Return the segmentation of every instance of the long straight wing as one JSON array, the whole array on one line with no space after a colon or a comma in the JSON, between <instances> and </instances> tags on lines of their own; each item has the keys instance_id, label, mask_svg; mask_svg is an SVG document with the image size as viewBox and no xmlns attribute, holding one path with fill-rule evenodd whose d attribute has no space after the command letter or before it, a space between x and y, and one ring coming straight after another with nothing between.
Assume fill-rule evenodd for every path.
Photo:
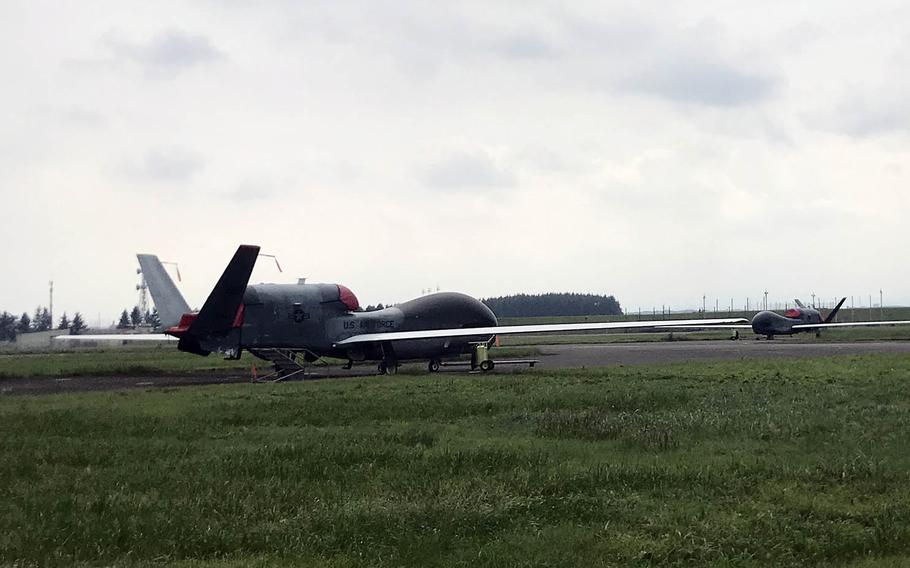
<instances>
[{"instance_id":1,"label":"long straight wing","mask_svg":"<svg viewBox=\"0 0 910 568\"><path fill-rule=\"evenodd\" d=\"M752 325L747 323L745 324L730 324L708 325L680 325L672 324L657 326L655 327L662 329L677 329L700 330L723 329L752 329Z\"/></svg>"},{"instance_id":2,"label":"long straight wing","mask_svg":"<svg viewBox=\"0 0 910 568\"><path fill-rule=\"evenodd\" d=\"M169 336L164 334L100 334L96 335L61 335L52 337L56 341L72 342L89 341L177 341L178 338Z\"/></svg>"},{"instance_id":3,"label":"long straight wing","mask_svg":"<svg viewBox=\"0 0 910 568\"><path fill-rule=\"evenodd\" d=\"M881 321L859 322L826 323L808 324L797 324L792 326L793 329L819 329L824 328L847 327L885 326L896 325L905 325L910 324L910 320L896 320L892 321Z\"/></svg>"},{"instance_id":4,"label":"long straight wing","mask_svg":"<svg viewBox=\"0 0 910 568\"><path fill-rule=\"evenodd\" d=\"M668 319L659 321L582 323L479 327L473 328L458 328L380 333L361 334L339 341L335 345L340 346L364 343L437 338L503 335L556 332L575 331L585 331L623 329L642 329L647 328L656 329L668 327ZM741 318L721 319L677 320L673 323L683 325L688 324L709 326L714 324L719 325L746 322Z\"/></svg>"}]
</instances>

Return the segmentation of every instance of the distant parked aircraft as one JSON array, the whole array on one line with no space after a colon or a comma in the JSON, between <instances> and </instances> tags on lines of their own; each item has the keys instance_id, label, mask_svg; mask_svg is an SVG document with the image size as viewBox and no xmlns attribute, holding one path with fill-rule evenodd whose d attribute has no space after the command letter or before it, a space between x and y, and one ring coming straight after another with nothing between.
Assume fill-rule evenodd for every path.
<instances>
[{"instance_id":1,"label":"distant parked aircraft","mask_svg":"<svg viewBox=\"0 0 910 568\"><path fill-rule=\"evenodd\" d=\"M795 299L796 307L788 310L782 315L772 311L762 311L756 314L748 324L720 324L716 326L708 326L681 324L665 327L673 327L687 329L706 329L711 328L752 330L756 335L765 335L769 340L778 335L792 335L804 332L814 332L818 333L823 329L830 328L872 326L901 325L910 324L910 320L875 321L834 323L833 320L846 299L844 296L824 320L817 309L805 306L799 299Z\"/></svg>"}]
</instances>

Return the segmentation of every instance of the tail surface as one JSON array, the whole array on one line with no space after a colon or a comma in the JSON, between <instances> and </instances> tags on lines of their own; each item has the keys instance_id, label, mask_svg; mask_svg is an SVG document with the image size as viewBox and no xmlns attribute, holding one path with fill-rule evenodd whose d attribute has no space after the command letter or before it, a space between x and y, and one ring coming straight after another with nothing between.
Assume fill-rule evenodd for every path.
<instances>
[{"instance_id":1,"label":"tail surface","mask_svg":"<svg viewBox=\"0 0 910 568\"><path fill-rule=\"evenodd\" d=\"M258 255L260 247L249 245L241 245L238 249L188 330L188 335L200 337L215 333L226 333L235 327L239 327L238 321L242 321L242 299Z\"/></svg>"},{"instance_id":2,"label":"tail surface","mask_svg":"<svg viewBox=\"0 0 910 568\"><path fill-rule=\"evenodd\" d=\"M831 323L835 318L837 313L846 300L846 297L843 297L838 303L835 307L829 314L823 323Z\"/></svg>"},{"instance_id":3,"label":"tail surface","mask_svg":"<svg viewBox=\"0 0 910 568\"><path fill-rule=\"evenodd\" d=\"M148 254L137 254L142 273L158 313L161 327L166 329L177 324L184 313L190 312L190 308L172 280L157 256Z\"/></svg>"}]
</instances>

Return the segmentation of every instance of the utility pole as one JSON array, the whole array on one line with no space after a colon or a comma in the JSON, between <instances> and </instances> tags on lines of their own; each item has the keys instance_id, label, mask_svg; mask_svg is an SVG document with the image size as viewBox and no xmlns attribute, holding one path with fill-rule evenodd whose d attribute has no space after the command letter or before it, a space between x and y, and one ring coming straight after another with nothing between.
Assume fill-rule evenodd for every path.
<instances>
[{"instance_id":1,"label":"utility pole","mask_svg":"<svg viewBox=\"0 0 910 568\"><path fill-rule=\"evenodd\" d=\"M768 292L766 289L764 292L764 310L767 310L768 308L768 301L767 303L768 296Z\"/></svg>"},{"instance_id":2,"label":"utility pole","mask_svg":"<svg viewBox=\"0 0 910 568\"><path fill-rule=\"evenodd\" d=\"M815 308L815 301L816 295L813 291L813 293L811 293L812 301L812 308Z\"/></svg>"},{"instance_id":3,"label":"utility pole","mask_svg":"<svg viewBox=\"0 0 910 568\"><path fill-rule=\"evenodd\" d=\"M138 305L142 318L148 310L148 286L141 268L137 268L136 272L140 277L140 282L136 285L136 289L139 293L139 300Z\"/></svg>"},{"instance_id":4,"label":"utility pole","mask_svg":"<svg viewBox=\"0 0 910 568\"><path fill-rule=\"evenodd\" d=\"M703 307L702 312L703 314L706 313L706 295L703 294Z\"/></svg>"},{"instance_id":5,"label":"utility pole","mask_svg":"<svg viewBox=\"0 0 910 568\"><path fill-rule=\"evenodd\" d=\"M54 284L52 280L49 283L49 307L50 325L50 329L54 329L53 318L53 290Z\"/></svg>"},{"instance_id":6,"label":"utility pole","mask_svg":"<svg viewBox=\"0 0 910 568\"><path fill-rule=\"evenodd\" d=\"M872 307L873 309L872 302L872 296L870 293L869 298L869 321L872 321L873 318L872 313Z\"/></svg>"},{"instance_id":7,"label":"utility pole","mask_svg":"<svg viewBox=\"0 0 910 568\"><path fill-rule=\"evenodd\" d=\"M883 311L883 292L881 288L880 290L880 320L884 320Z\"/></svg>"}]
</instances>

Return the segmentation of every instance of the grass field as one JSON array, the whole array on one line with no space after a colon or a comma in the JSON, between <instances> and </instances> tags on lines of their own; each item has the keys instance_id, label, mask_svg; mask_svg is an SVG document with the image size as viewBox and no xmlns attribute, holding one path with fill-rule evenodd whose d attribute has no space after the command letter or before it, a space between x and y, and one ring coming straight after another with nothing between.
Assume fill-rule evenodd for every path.
<instances>
[{"instance_id":1,"label":"grass field","mask_svg":"<svg viewBox=\"0 0 910 568\"><path fill-rule=\"evenodd\" d=\"M746 565L856 564L864 566L910 564L910 357L876 356L794 361L712 363L488 376L410 376L35 397L0 398L0 565L151 565L206 566L289 565L345 566L697 564Z\"/></svg>"},{"instance_id":2,"label":"grass field","mask_svg":"<svg viewBox=\"0 0 910 568\"><path fill-rule=\"evenodd\" d=\"M159 348L121 348L106 350L74 351L55 351L40 353L14 353L0 354L0 378L45 376L52 377L94 375L128 375L137 376L153 374L178 374L195 373L218 370L249 370L252 361L262 362L245 353L241 360L225 360L217 355L201 357L177 351L175 345L166 345Z\"/></svg>"},{"instance_id":3,"label":"grass field","mask_svg":"<svg viewBox=\"0 0 910 568\"><path fill-rule=\"evenodd\" d=\"M227 372L248 373L254 364L260 372L271 365L244 352L240 360L226 360L216 354L205 357L179 352L174 345L166 345L160 348L135 347L104 350L56 351L33 353L0 354L0 379L26 377L124 376L200 374L208 372L219 373ZM497 358L511 358L532 357L540 355L540 350L533 346L501 347L494 352ZM326 359L318 361L315 366L328 365L339 367L346 361L335 359ZM409 372L416 368L425 368L425 362L408 366Z\"/></svg>"},{"instance_id":4,"label":"grass field","mask_svg":"<svg viewBox=\"0 0 910 568\"><path fill-rule=\"evenodd\" d=\"M504 336L500 338L501 346L522 346L568 344L595 344L709 340L730 340L732 332L728 329L720 331L670 332L666 331L642 333L604 333L592 332L572 334L539 334ZM910 325L877 327L829 329L824 331L819 338L812 333L804 333L777 339L789 342L841 342L864 341L910 341ZM747 341L758 338L751 331L743 330L739 333L741 340Z\"/></svg>"},{"instance_id":5,"label":"grass field","mask_svg":"<svg viewBox=\"0 0 910 568\"><path fill-rule=\"evenodd\" d=\"M658 311L653 313L644 311L640 314L635 311L630 310L626 314L614 316L589 316L575 317L555 316L533 317L506 317L500 318L500 323L504 325L565 323L570 321L597 322L677 319L722 318L744 318L750 320L757 312L756 310L748 311L709 311L705 313L700 311L690 312L673 312L665 316ZM859 308L852 310L847 306L840 310L837 318L839 322L855 322L879 320L910 320L910 307L886 307L882 310L877 309ZM829 309L821 309L823 317L828 314ZM783 314L783 309L777 312Z\"/></svg>"}]
</instances>

